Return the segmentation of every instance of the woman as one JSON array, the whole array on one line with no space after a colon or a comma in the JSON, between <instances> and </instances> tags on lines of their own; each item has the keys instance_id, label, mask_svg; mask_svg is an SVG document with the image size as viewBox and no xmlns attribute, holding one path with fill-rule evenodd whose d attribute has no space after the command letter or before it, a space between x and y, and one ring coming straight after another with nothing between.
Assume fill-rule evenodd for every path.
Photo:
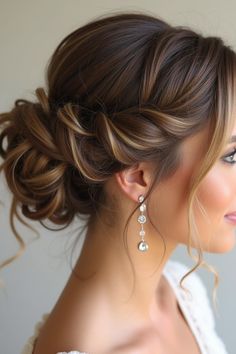
<instances>
[{"instance_id":1,"label":"woman","mask_svg":"<svg viewBox=\"0 0 236 354\"><path fill-rule=\"evenodd\" d=\"M222 253L230 251L235 245L234 228L235 224L229 216L236 208L235 140L229 141L236 132L236 123L234 110L236 67L236 54L219 37L206 37L186 27L171 25L159 18L139 13L119 13L98 18L72 32L58 46L52 56L47 71L47 91L42 88L36 89L37 102L17 100L12 111L1 115L2 132L0 138L1 155L4 160L2 168L14 197L11 212L11 222L18 204L26 217L41 221L46 218L56 224L69 225L76 216L84 216L86 231L85 242L70 277L50 314L44 314L22 352L28 354L80 353L79 350L87 353L172 354L226 353L225 345L216 333L214 317L204 285L194 270L201 265L213 270L202 258L203 252ZM182 263L170 259L172 253L180 243L186 245L189 253L197 262L191 271ZM24 242L14 228L14 233L24 248ZM191 249L196 249L199 257L192 256Z\"/></svg>"}]
</instances>

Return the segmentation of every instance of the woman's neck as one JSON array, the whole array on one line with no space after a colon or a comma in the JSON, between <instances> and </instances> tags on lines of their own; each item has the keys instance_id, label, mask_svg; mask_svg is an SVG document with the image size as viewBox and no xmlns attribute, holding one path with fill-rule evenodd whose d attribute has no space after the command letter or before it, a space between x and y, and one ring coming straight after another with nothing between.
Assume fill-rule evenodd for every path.
<instances>
[{"instance_id":1,"label":"woman's neck","mask_svg":"<svg viewBox=\"0 0 236 354\"><path fill-rule=\"evenodd\" d=\"M149 248L148 253L142 254L137 249L138 230L131 221L127 239L128 247L135 272L135 286L133 290L133 275L129 260L123 246L122 231L117 227L106 227L106 224L98 223L88 229L83 247L79 257L65 287L52 311L49 322L45 329L45 336L44 341L48 341L47 332L51 336L50 328L54 331L63 331L63 337L58 339L60 347L65 346L64 338L71 347L90 352L111 353L113 348L132 343L137 343L151 333L157 334L162 328L164 319L177 310L176 300L161 272L173 249L166 243L165 258L161 261L163 246L156 234L152 236L149 231L148 236Z\"/></svg>"},{"instance_id":2,"label":"woman's neck","mask_svg":"<svg viewBox=\"0 0 236 354\"><path fill-rule=\"evenodd\" d=\"M163 258L164 249L162 239L152 232L147 231L147 240L149 244L149 251L142 253L137 249L137 245L139 234L139 226L131 219L129 230L127 236L127 244L135 272L133 275L131 264L124 247L122 235L123 225L120 228L108 226L100 220L88 229L83 247L79 258L73 270L81 280L77 279L82 288L93 287L102 293L106 302L113 312L117 311L118 315L124 314L130 311L134 312L138 317L147 319L162 311L164 306L168 306L165 302L165 289L162 273L164 267L176 245L171 245L166 243L165 253Z\"/></svg>"}]
</instances>

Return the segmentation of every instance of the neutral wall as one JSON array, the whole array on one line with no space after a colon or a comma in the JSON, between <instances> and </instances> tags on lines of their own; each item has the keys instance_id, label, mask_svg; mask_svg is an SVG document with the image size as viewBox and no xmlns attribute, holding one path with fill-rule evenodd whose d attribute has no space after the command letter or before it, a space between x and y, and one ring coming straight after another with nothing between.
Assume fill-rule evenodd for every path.
<instances>
[{"instance_id":1,"label":"neutral wall","mask_svg":"<svg viewBox=\"0 0 236 354\"><path fill-rule=\"evenodd\" d=\"M101 0L97 2L89 0L84 1L76 0L26 1L0 0L0 43L1 47L0 64L0 111L9 109L16 98L22 97L30 99L35 88L44 84L44 70L47 62L54 48L63 37L77 27L89 20L108 11L125 10L143 11L160 16L174 24L188 25L207 34L222 36L227 42L235 47L236 43L236 23L235 19L236 5L235 1L183 0L168 2L164 0L109 1ZM41 317L44 312L50 311L65 284L70 272L69 260L70 254L68 250L73 238L74 225L69 231L51 232L37 225L41 235L39 240L30 244L23 256L1 272L1 278L6 285L0 292L0 333L1 353L8 354L19 353L26 340L31 334L35 324ZM216 319L216 327L218 332L223 339L230 353L235 353L236 347L236 339L234 331L236 308L235 302L236 290L235 280L236 258L236 249L227 254L214 255L206 254L206 258L219 272L221 281L218 293L219 315ZM0 206L1 235L0 240L0 256L1 260L17 251L18 245L13 236L8 223L10 199L10 194L7 189L3 176L0 181L0 197L6 203L4 207ZM199 270L210 296L213 285L213 277L205 271ZM191 264L184 247L180 247L174 255L175 259ZM36 234L17 223L20 232L28 243Z\"/></svg>"}]
</instances>

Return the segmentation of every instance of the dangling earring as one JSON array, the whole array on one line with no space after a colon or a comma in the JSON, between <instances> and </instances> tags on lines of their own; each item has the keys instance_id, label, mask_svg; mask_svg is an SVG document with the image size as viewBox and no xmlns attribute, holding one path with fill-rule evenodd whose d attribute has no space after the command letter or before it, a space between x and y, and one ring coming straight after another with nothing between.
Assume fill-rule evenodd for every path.
<instances>
[{"instance_id":1,"label":"dangling earring","mask_svg":"<svg viewBox=\"0 0 236 354\"><path fill-rule=\"evenodd\" d=\"M140 229L139 235L141 236L141 240L138 244L138 250L142 252L143 252L147 251L149 247L146 241L144 241L145 231L143 227L145 222L146 222L146 217L144 214L144 213L146 210L146 205L147 204L143 203L144 197L145 196L141 195L138 198L138 199L141 204L139 208L141 213L138 217L138 219L137 219L141 226L141 231Z\"/></svg>"}]
</instances>

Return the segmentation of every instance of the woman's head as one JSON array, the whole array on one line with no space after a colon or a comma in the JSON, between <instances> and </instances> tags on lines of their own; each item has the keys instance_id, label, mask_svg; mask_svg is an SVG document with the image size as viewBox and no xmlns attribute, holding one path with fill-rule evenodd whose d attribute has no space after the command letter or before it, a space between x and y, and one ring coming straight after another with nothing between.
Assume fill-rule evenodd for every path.
<instances>
[{"instance_id":1,"label":"woman's head","mask_svg":"<svg viewBox=\"0 0 236 354\"><path fill-rule=\"evenodd\" d=\"M188 190L190 217L194 194L198 185L219 157L233 128L232 109L235 95L236 57L234 51L218 37L206 37L184 26L173 26L158 18L143 14L126 14L122 13L97 19L79 28L64 38L53 53L47 69L47 90L40 88L36 90L37 102L17 100L12 110L1 115L2 131L0 138L0 151L4 161L2 166L8 185L14 196L12 213L16 212L16 205L20 204L23 214L30 219L39 220L48 219L57 224L68 225L76 215L87 215L89 220L95 218L101 206L106 205L109 209L109 199L105 187L111 177L118 172L142 162L147 162L153 165L153 185L149 192L159 184L174 175L182 163L181 149L185 141L208 128L208 139L201 163L193 176ZM5 136L7 140L6 149L3 148ZM146 194L147 201L150 194Z\"/></svg>"}]
</instances>

